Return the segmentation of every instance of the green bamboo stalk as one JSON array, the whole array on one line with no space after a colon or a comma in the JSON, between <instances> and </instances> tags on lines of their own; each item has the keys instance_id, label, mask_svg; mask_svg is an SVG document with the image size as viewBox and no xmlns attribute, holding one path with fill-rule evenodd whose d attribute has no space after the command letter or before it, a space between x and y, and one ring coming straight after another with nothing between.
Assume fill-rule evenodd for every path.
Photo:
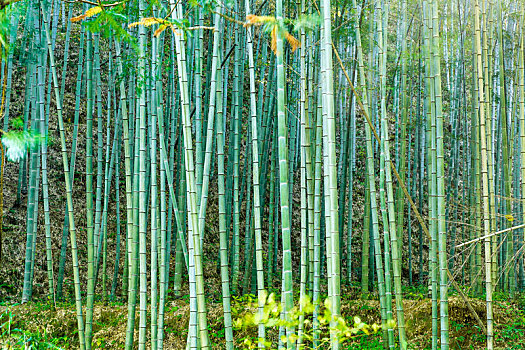
<instances>
[{"instance_id":1,"label":"green bamboo stalk","mask_svg":"<svg viewBox=\"0 0 525 350\"><path fill-rule=\"evenodd\" d=\"M482 52L480 26L480 14L479 1L476 0L474 10L476 56L476 67L478 74L478 86L480 139L481 157L482 199L483 197L483 212L484 234L486 237L490 232L490 214L489 191L490 184L488 174L487 145L485 113L485 103L486 99L484 82L482 60ZM492 299L492 281L491 246L491 242L490 238L485 238L485 267L486 279L485 283L486 287L487 321L487 349L491 350L494 346ZM486 43L484 40L483 46L486 50Z\"/></svg>"},{"instance_id":2,"label":"green bamboo stalk","mask_svg":"<svg viewBox=\"0 0 525 350\"><path fill-rule=\"evenodd\" d=\"M190 115L189 114L189 99L187 85L187 75L185 42L181 35L175 35L175 40L177 56L177 62L179 81L182 112L182 119L185 155L186 179L188 186L187 200L188 204L188 216L189 232L193 236L189 239L193 241L195 268L196 292L198 316L198 326L200 337L200 345L202 349L208 349L209 345L208 332L204 294L203 269L201 257L200 235L198 221L195 174L193 156L193 152ZM173 20L183 19L182 4L178 3L175 9L172 13ZM174 1L170 1L170 7L175 7Z\"/></svg>"},{"instance_id":3,"label":"green bamboo stalk","mask_svg":"<svg viewBox=\"0 0 525 350\"><path fill-rule=\"evenodd\" d=\"M372 139L372 130L369 124L365 123L366 146L367 158L366 164L367 168L367 182L369 194L370 211L374 248L374 252L376 267L379 273L377 273L381 315L383 334L383 340L386 345L388 343L386 331L386 304L383 265L381 253L379 234L379 226L377 206L377 201L374 165L374 153ZM362 50L360 27L356 25L356 38L360 83L361 88L363 91L362 98L365 111L369 116L369 109L367 85L367 81L364 69L364 62ZM368 289L368 282L365 287ZM362 282L362 292L364 285ZM368 270L366 274L368 277Z\"/></svg>"},{"instance_id":4,"label":"green bamboo stalk","mask_svg":"<svg viewBox=\"0 0 525 350\"><path fill-rule=\"evenodd\" d=\"M252 37L252 27L246 28L246 35L247 39L246 48L248 55L248 68L250 80L250 104L251 126L251 139L252 173L253 195L254 235L255 233L255 256L257 275L257 292L259 316L261 321L258 326L258 349L265 348L264 344L265 340L265 327L262 322L265 302L265 293L264 274L263 257L261 211L260 175L259 156L258 121L256 98L255 73ZM250 0L245 0L245 10L246 14L251 13L250 6Z\"/></svg>"},{"instance_id":5,"label":"green bamboo stalk","mask_svg":"<svg viewBox=\"0 0 525 350\"><path fill-rule=\"evenodd\" d=\"M50 39L49 28L44 15L44 21L43 21L46 37L54 88L56 101L59 130L61 142L61 149L66 189L66 198L69 211L69 226L73 267L75 290L75 298L80 349L85 350L84 323L82 313L82 304L80 290L79 265L78 260L78 251L76 237L76 229L74 224L74 220L72 194L67 153L65 140L64 123L62 115L62 107L59 96L58 80L55 67L55 62ZM41 3L41 12L45 13L43 6Z\"/></svg>"},{"instance_id":6,"label":"green bamboo stalk","mask_svg":"<svg viewBox=\"0 0 525 350\"><path fill-rule=\"evenodd\" d=\"M289 162L288 157L289 155L287 121L285 105L285 83L284 52L283 37L281 31L284 25L283 12L283 4L282 0L276 0L275 14L279 33L276 36L276 61L277 85L278 148L279 160L279 179L281 223L282 247L282 277L283 281L282 292L282 296L284 301L283 308L283 312L285 320L290 321L290 313L293 306L293 288L291 246L291 213L290 209ZM293 348L292 342L290 338L294 331L292 327L286 326L287 348L289 349Z\"/></svg>"}]
</instances>

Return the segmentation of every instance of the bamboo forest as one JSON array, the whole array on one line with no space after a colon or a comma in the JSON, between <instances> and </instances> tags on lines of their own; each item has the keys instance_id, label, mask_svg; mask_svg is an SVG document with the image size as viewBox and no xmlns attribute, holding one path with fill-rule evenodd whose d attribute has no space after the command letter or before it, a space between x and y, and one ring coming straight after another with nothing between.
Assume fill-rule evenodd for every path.
<instances>
[{"instance_id":1,"label":"bamboo forest","mask_svg":"<svg viewBox=\"0 0 525 350\"><path fill-rule=\"evenodd\" d=\"M525 1L517 0L0 0L0 349L193 349L525 349Z\"/></svg>"}]
</instances>

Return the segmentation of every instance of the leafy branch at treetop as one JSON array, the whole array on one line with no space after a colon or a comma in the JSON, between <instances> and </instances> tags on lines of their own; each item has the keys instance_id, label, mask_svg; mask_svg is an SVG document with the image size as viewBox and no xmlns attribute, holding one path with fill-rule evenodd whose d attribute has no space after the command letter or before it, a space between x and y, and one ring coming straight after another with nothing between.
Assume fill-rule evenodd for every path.
<instances>
[{"instance_id":1,"label":"leafy branch at treetop","mask_svg":"<svg viewBox=\"0 0 525 350\"><path fill-rule=\"evenodd\" d=\"M320 23L320 18L316 15L302 15L296 20L292 20L288 19L284 21L286 24L280 24L274 16L259 16L251 14L246 16L246 23L243 25L246 27L254 25L255 26L262 26L264 31L271 33L271 50L278 56L277 47L277 34L281 35L291 46L292 53L296 51L300 46L300 41L292 35L290 33L286 27L287 24L294 24L294 31L307 30L314 30Z\"/></svg>"},{"instance_id":2,"label":"leafy branch at treetop","mask_svg":"<svg viewBox=\"0 0 525 350\"><path fill-rule=\"evenodd\" d=\"M14 162L18 162L24 158L28 149L37 146L46 138L37 132L32 130L23 130L23 121L21 117L11 119L11 124L12 130L6 132L2 130L3 135L1 141L5 148L5 152L7 159Z\"/></svg>"},{"instance_id":3,"label":"leafy branch at treetop","mask_svg":"<svg viewBox=\"0 0 525 350\"><path fill-rule=\"evenodd\" d=\"M13 130L8 132L4 132L2 139L2 143L6 150L6 155L7 159L14 162L18 162L24 158L27 153L27 150L40 144L44 139L44 137L38 133L34 131L27 131Z\"/></svg>"}]
</instances>

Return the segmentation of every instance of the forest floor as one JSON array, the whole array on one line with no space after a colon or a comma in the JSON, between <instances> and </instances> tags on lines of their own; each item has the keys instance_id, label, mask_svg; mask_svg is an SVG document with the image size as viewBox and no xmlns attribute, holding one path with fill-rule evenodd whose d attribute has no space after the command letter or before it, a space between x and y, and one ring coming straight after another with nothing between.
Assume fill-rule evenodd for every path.
<instances>
[{"instance_id":1,"label":"forest floor","mask_svg":"<svg viewBox=\"0 0 525 350\"><path fill-rule=\"evenodd\" d=\"M53 309L50 304L42 302L8 305L0 306L0 348L5 349L27 349L29 344L35 349L72 349L78 347L76 314L74 304L68 303L60 303ZM105 303L101 301L96 304L94 312L94 330L93 343L95 349L118 349L124 347L126 335L127 305L120 303ZM525 349L525 313L522 307L515 302L495 301L494 306L495 336L495 349ZM449 300L450 330L450 344L452 349L482 349L486 347L485 337L463 300L457 296L451 296ZM410 292L405 295L413 298L404 300L405 317L410 349L430 349L432 321L431 301L419 292ZM185 349L189 309L188 299L183 297L166 303L164 349ZM372 299L349 299L343 296L342 313L346 320L351 320L353 316L359 316L366 324L380 323L379 314L379 301ZM208 303L209 334L213 349L223 348L224 336L222 306L219 302ZM366 335L362 334L345 343L342 349L382 349L380 334ZM237 350L241 349L244 339L255 339L256 329L238 329L234 331ZM482 299L468 298L471 304L481 318L485 319L485 304ZM243 301L236 300L232 308L234 320L246 312L242 305ZM278 331L270 328L267 332L267 338L276 341ZM237 310L244 310L240 315ZM136 326L138 330L138 314Z\"/></svg>"}]
</instances>

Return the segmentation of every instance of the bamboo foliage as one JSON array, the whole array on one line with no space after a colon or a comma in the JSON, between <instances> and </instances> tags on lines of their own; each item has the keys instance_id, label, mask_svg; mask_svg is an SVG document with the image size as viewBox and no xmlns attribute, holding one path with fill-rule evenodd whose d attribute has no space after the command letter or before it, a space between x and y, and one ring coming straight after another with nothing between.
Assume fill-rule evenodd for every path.
<instances>
[{"instance_id":1,"label":"bamboo foliage","mask_svg":"<svg viewBox=\"0 0 525 350\"><path fill-rule=\"evenodd\" d=\"M407 295L415 290L429 306L429 348L456 347L448 298L457 293L486 337L488 350L496 347L493 293L514 297L525 288L522 233L525 162L525 71L522 6L508 1L372 1L265 1L217 2L203 1L70 3L25 0L9 5L13 12L0 13L2 43L9 43L0 63L3 123L2 146L5 150L5 174L16 174L13 182L0 179L0 187L13 185L12 210L24 215L22 259L6 263L23 269L19 284L21 302L28 303L43 296L54 308L74 299L80 349L96 348L100 303L125 302L127 314L124 349L173 348L168 326L176 305L186 318L185 346L189 349L233 348L344 349L353 345L340 330L352 321L347 314L349 298L377 299L382 347L407 349L420 346L411 334L405 307ZM485 298L487 319L482 321L469 298ZM55 153L60 151L64 181L56 179ZM224 337L212 331L218 323L224 326ZM256 294L254 309L242 304ZM61 144L52 142L55 129ZM248 322L258 329L245 331ZM20 164L9 161L15 153Z\"/></svg>"}]
</instances>

